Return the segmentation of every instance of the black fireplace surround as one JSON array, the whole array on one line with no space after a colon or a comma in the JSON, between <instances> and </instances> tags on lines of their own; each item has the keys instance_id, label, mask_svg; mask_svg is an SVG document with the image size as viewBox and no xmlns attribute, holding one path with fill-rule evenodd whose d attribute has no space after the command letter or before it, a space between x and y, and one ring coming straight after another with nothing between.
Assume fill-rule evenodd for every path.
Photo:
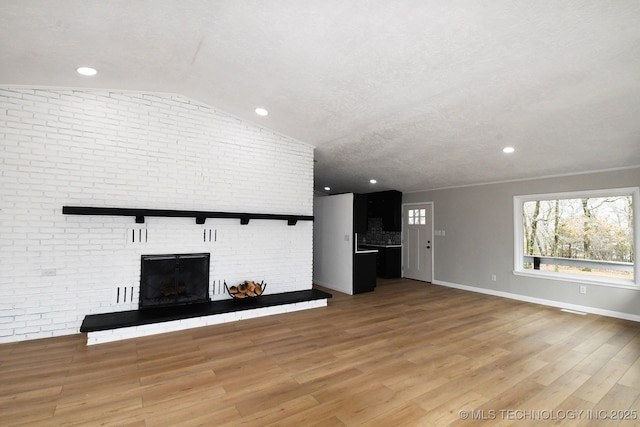
<instances>
[{"instance_id":1,"label":"black fireplace surround","mask_svg":"<svg viewBox=\"0 0 640 427\"><path fill-rule=\"evenodd\" d=\"M193 253L191 254L141 255L141 271L139 309L176 306L210 301L209 292L210 253Z\"/></svg>"}]
</instances>

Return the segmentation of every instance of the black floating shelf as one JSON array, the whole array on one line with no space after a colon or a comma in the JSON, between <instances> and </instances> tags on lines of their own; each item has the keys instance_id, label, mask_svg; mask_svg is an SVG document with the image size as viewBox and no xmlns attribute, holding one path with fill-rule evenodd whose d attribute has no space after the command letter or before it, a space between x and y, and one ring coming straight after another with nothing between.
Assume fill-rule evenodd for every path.
<instances>
[{"instance_id":1,"label":"black floating shelf","mask_svg":"<svg viewBox=\"0 0 640 427\"><path fill-rule=\"evenodd\" d=\"M128 216L135 217L135 223L145 223L145 217L190 217L195 218L197 224L204 224L207 218L223 218L240 219L241 224L246 225L251 219L266 220L285 220L289 226L297 225L297 221L313 221L315 217L304 215L293 215L275 214L253 213L219 212L211 211L177 210L153 209L120 208L110 207L93 207L71 206L63 206L62 213L68 215L91 215L114 216Z\"/></svg>"}]
</instances>

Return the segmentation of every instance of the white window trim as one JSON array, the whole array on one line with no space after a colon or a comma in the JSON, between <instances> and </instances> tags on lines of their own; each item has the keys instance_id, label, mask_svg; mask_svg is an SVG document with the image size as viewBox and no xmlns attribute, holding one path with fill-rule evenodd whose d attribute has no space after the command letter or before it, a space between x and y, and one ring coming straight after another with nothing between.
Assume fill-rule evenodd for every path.
<instances>
[{"instance_id":1,"label":"white window trim","mask_svg":"<svg viewBox=\"0 0 640 427\"><path fill-rule=\"evenodd\" d=\"M532 277L567 282L592 284L622 288L640 290L640 270L638 256L640 252L640 187L621 188L553 193L526 195L517 195L513 197L514 215L514 275ZM634 265L634 280L630 280L592 276L587 276L565 273L556 273L534 270L524 270L524 264L523 205L526 201L563 199L570 199L588 197L625 196L632 196L633 208L633 214Z\"/></svg>"}]
</instances>

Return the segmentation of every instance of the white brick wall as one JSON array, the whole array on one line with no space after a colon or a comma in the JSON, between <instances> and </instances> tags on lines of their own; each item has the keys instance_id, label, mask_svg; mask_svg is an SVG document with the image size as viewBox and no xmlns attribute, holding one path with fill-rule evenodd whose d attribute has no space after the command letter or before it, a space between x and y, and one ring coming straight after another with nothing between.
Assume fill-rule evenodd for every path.
<instances>
[{"instance_id":1,"label":"white brick wall","mask_svg":"<svg viewBox=\"0 0 640 427\"><path fill-rule=\"evenodd\" d=\"M85 315L137 308L141 254L211 252L211 281L234 283L245 279L264 280L268 283L267 293L309 289L312 282L312 222L301 221L295 226L288 226L285 221L252 220L248 225L239 225L239 220L209 219L201 226L190 218L147 218L145 224L135 224L134 218L62 215L63 205L275 213L313 215L313 147L223 113L192 100L172 95L0 87L0 290L0 343L76 333ZM117 288L134 288L134 301L116 303ZM130 232L142 229L147 236L146 242L130 242ZM204 239L205 229L214 231L217 238L213 243ZM213 293L213 299L226 298L223 294Z\"/></svg>"}]
</instances>

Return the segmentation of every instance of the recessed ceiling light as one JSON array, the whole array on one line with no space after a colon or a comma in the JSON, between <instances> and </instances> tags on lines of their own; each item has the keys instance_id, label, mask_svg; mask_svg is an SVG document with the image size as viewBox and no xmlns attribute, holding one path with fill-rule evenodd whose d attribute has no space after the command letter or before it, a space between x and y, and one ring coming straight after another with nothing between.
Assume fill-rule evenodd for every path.
<instances>
[{"instance_id":1,"label":"recessed ceiling light","mask_svg":"<svg viewBox=\"0 0 640 427\"><path fill-rule=\"evenodd\" d=\"M501 150L505 153L509 154L514 152L515 150L515 148L513 147L506 147Z\"/></svg>"},{"instance_id":2,"label":"recessed ceiling light","mask_svg":"<svg viewBox=\"0 0 640 427\"><path fill-rule=\"evenodd\" d=\"M329 191L332 189L328 186L325 186L324 189L325 191Z\"/></svg>"},{"instance_id":3,"label":"recessed ceiling light","mask_svg":"<svg viewBox=\"0 0 640 427\"><path fill-rule=\"evenodd\" d=\"M265 109L260 107L255 109L255 113L261 116L266 116L268 115L268 111Z\"/></svg>"},{"instance_id":4,"label":"recessed ceiling light","mask_svg":"<svg viewBox=\"0 0 640 427\"><path fill-rule=\"evenodd\" d=\"M82 66L84 67L78 67L76 70L78 73L84 76L93 76L97 74L97 70L93 68L89 67L86 67Z\"/></svg>"},{"instance_id":5,"label":"recessed ceiling light","mask_svg":"<svg viewBox=\"0 0 640 427\"><path fill-rule=\"evenodd\" d=\"M377 182L377 180L375 179L370 179L369 183L370 182L372 184L376 184Z\"/></svg>"}]
</instances>

